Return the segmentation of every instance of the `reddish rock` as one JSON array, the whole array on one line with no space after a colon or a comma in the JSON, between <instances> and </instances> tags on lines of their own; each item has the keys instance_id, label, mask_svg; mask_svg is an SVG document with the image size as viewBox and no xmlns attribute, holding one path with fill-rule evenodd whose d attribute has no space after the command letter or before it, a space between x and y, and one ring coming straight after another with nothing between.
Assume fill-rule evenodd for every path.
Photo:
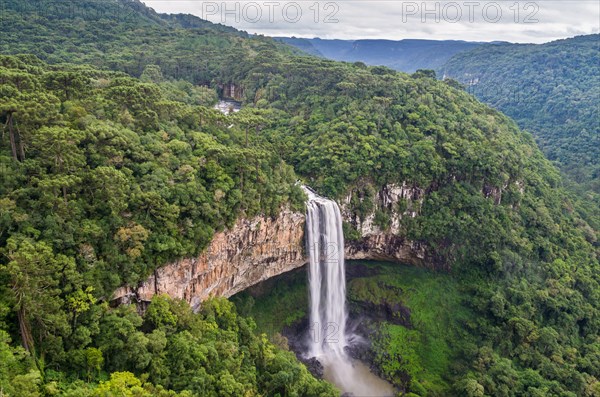
<instances>
[{"instance_id":1,"label":"reddish rock","mask_svg":"<svg viewBox=\"0 0 600 397\"><path fill-rule=\"evenodd\" d=\"M266 279L301 266L305 263L303 240L305 219L303 214L284 210L275 219L260 217L249 220L240 219L232 229L216 234L206 251L196 258L184 258L157 269L154 275L150 277L136 288L126 287L119 288L113 295L113 300L123 303L148 302L156 294L167 294L172 297L186 300L195 308L204 300L212 296L221 296L228 297Z\"/></svg>"}]
</instances>

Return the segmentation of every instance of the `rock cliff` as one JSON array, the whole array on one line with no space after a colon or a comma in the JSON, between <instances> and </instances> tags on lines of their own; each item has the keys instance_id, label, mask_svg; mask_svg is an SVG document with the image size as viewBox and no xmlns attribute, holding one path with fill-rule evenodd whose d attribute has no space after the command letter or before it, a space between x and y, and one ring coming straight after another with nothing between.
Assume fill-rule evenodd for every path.
<instances>
[{"instance_id":1,"label":"rock cliff","mask_svg":"<svg viewBox=\"0 0 600 397\"><path fill-rule=\"evenodd\" d=\"M172 297L186 300L194 309L204 300L211 296L223 296L228 297L266 279L304 265L305 261L303 240L305 219L303 214L284 210L275 218L256 217L250 220L239 219L231 230L216 233L209 247L198 258L184 258L157 269L153 275L135 288L123 287L117 290L112 299L121 303L141 303L150 301L155 294L167 294Z\"/></svg>"},{"instance_id":2,"label":"rock cliff","mask_svg":"<svg viewBox=\"0 0 600 397\"><path fill-rule=\"evenodd\" d=\"M418 266L435 267L435 262L424 243L407 240L401 226L401 220L405 217L414 217L418 216L424 194L424 190L414 186L403 184L401 185L386 185L376 193L374 197L352 197L359 195L357 191L351 191L341 204L344 221L348 223L359 232L361 238L357 240L347 240L345 250L347 259L362 259L394 261L413 264ZM373 201L373 209L370 214L362 218L356 213L352 211L352 200L359 201L367 199ZM386 216L386 227L378 225L375 218L378 211Z\"/></svg>"},{"instance_id":3,"label":"rock cliff","mask_svg":"<svg viewBox=\"0 0 600 397\"><path fill-rule=\"evenodd\" d=\"M122 287L115 292L113 300L120 303L148 303L155 294L164 294L186 300L194 308L211 296L229 297L257 283L302 266L307 262L304 245L305 215L284 209L276 218L257 217L250 220L240 219L231 230L216 233L209 247L199 257L181 259L156 270L154 274L136 287ZM406 216L416 217L424 191L414 187L389 185L380 190L375 199L375 210L387 210L390 214L390 226L384 230L376 225L373 213L362 220L350 210L351 194L341 205L343 218L360 232L362 238L346 242L345 252L347 259L365 259L397 261L422 266L434 266L424 244L407 240L402 234L400 220Z\"/></svg>"},{"instance_id":4,"label":"rock cliff","mask_svg":"<svg viewBox=\"0 0 600 397\"><path fill-rule=\"evenodd\" d=\"M219 89L221 92L221 97L223 98L232 99L238 101L242 101L244 94L244 89L240 85L233 83L225 83L223 84L218 84Z\"/></svg>"}]
</instances>

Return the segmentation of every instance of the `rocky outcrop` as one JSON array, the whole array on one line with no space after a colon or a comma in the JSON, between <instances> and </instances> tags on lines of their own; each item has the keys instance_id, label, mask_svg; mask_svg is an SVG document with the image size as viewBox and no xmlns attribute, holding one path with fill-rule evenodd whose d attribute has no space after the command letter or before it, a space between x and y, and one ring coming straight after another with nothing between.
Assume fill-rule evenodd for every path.
<instances>
[{"instance_id":1,"label":"rocky outcrop","mask_svg":"<svg viewBox=\"0 0 600 397\"><path fill-rule=\"evenodd\" d=\"M234 83L227 83L223 84L219 84L218 86L221 92L221 98L232 99L238 101L242 101L244 94L244 90L241 86Z\"/></svg>"},{"instance_id":2,"label":"rocky outcrop","mask_svg":"<svg viewBox=\"0 0 600 397\"><path fill-rule=\"evenodd\" d=\"M352 211L351 204L353 197L357 192L352 190L341 204L342 212L345 221L349 223L358 230L361 236L388 234L393 235L401 234L401 220L405 217L416 217L419 213L425 191L421 188L404 183L401 185L390 184L383 187L376 193L374 198L370 197L358 197L358 201L367 200L373 200L374 210L363 219L357 214ZM377 210L383 211L390 216L389 223L385 229L375 224L375 218Z\"/></svg>"},{"instance_id":3,"label":"rocky outcrop","mask_svg":"<svg viewBox=\"0 0 600 397\"><path fill-rule=\"evenodd\" d=\"M117 290L113 296L113 300L120 303L138 303L149 302L155 294L167 294L172 297L186 300L194 309L204 300L212 296L221 296L228 297L266 279L301 266L306 262L303 241L305 217L300 213L284 210L275 218L259 217L248 220L240 219L231 230L216 233L209 247L198 258L187 258L179 260L157 269L153 275L135 288L123 287Z\"/></svg>"},{"instance_id":4,"label":"rocky outcrop","mask_svg":"<svg viewBox=\"0 0 600 397\"><path fill-rule=\"evenodd\" d=\"M407 240L401 226L402 219L406 217L414 217L418 216L425 191L417 187L405 183L401 185L386 185L375 194L375 198L359 198L358 200L368 199L374 201L374 209L370 214L362 218L351 210L352 195L357 193L351 191L342 204L342 213L344 220L359 232L361 238L354 241L346 241L346 258L359 260L363 259L393 261L413 264L419 266L438 267L424 243ZM378 211L384 214L388 218L385 227L376 224L376 215Z\"/></svg>"},{"instance_id":5,"label":"rocky outcrop","mask_svg":"<svg viewBox=\"0 0 600 397\"><path fill-rule=\"evenodd\" d=\"M208 248L196 258L184 258L157 269L153 275L136 287L122 287L115 292L112 300L118 303L148 303L155 294L164 294L185 300L194 308L211 296L229 297L257 283L302 266L307 262L304 246L304 235L305 215L284 209L276 218L258 217L251 219L241 219L229 230L216 233ZM421 266L436 267L424 243L406 240L401 229L401 219L406 216L417 217L424 191L416 187L388 185L376 193L375 210L386 211L390 218L389 226L384 229L376 225L374 213L362 220L350 211L351 196L341 203L342 215L345 221L357 229L363 237L355 241L346 241L345 254L347 259L361 259L395 261Z\"/></svg>"},{"instance_id":6,"label":"rocky outcrop","mask_svg":"<svg viewBox=\"0 0 600 397\"><path fill-rule=\"evenodd\" d=\"M356 260L375 260L399 262L428 267L436 267L434 263L430 261L430 255L428 255L425 244L408 240L403 237L384 232L368 234L358 241L350 241L346 243L345 255L347 259Z\"/></svg>"}]
</instances>

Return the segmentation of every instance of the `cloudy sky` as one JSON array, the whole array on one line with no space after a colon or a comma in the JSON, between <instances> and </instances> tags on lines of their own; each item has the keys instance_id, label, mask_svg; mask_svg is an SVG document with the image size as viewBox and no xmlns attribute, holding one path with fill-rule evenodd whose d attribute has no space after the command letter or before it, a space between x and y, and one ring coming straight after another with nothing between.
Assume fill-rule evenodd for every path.
<instances>
[{"instance_id":1,"label":"cloudy sky","mask_svg":"<svg viewBox=\"0 0 600 397\"><path fill-rule=\"evenodd\" d=\"M315 37L345 39L377 38L397 40L407 38L438 39L453 39L475 41L502 41L539 43L583 34L598 33L600 29L600 0L549 0L527 1L506 0L486 1L467 0L463 1L384 1L378 0L366 1L356 0L322 1L309 0L281 1L272 0L258 1L146 0L146 4L159 12L170 13L189 13L217 23L222 23L253 33L275 36Z\"/></svg>"}]
</instances>

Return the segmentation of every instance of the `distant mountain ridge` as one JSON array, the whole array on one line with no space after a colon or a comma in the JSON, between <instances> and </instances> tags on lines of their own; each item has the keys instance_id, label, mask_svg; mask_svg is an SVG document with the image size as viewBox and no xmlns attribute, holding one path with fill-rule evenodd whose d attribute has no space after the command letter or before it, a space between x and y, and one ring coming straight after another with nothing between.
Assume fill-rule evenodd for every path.
<instances>
[{"instance_id":1,"label":"distant mountain ridge","mask_svg":"<svg viewBox=\"0 0 600 397\"><path fill-rule=\"evenodd\" d=\"M454 40L434 40L406 39L397 41L391 40L370 39L358 40L332 40L316 38L309 39L290 37L276 37L275 39L297 48L309 54L334 60L352 62L360 61L369 65L380 66L386 66L396 70L411 73L419 69L437 69L452 57L458 53L471 50L483 44L482 42L473 42Z\"/></svg>"}]
</instances>

